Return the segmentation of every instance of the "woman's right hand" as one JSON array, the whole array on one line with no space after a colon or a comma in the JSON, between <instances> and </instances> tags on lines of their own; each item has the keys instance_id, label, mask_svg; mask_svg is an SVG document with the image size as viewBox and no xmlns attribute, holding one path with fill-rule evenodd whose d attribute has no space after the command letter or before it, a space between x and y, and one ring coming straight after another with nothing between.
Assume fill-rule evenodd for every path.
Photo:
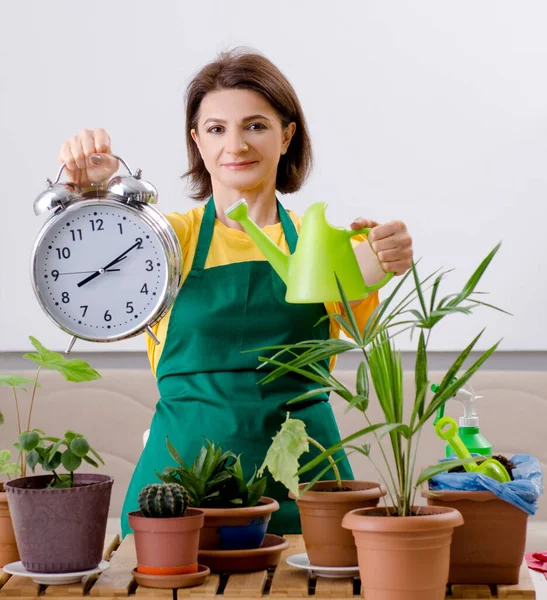
<instances>
[{"instance_id":1,"label":"woman's right hand","mask_svg":"<svg viewBox=\"0 0 547 600\"><path fill-rule=\"evenodd\" d=\"M60 163L66 163L65 169L68 180L84 189L93 185L102 184L107 182L118 169L118 160L109 155L111 151L111 142L108 133L103 129L82 129L78 134L62 144L59 157Z\"/></svg>"}]
</instances>

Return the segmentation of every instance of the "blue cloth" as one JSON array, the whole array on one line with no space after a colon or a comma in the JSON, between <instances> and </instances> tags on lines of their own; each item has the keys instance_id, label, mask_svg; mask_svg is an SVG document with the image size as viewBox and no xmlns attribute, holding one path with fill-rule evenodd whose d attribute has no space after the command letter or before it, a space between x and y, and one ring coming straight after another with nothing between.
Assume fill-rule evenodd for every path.
<instances>
[{"instance_id":1,"label":"blue cloth","mask_svg":"<svg viewBox=\"0 0 547 600\"><path fill-rule=\"evenodd\" d=\"M462 491L489 491L530 515L534 515L538 507L538 498L543 492L543 477L539 461L536 457L526 454L518 454L510 459L517 467L512 471L513 481L502 483L482 474L470 472L458 473L441 473L436 475L429 480L429 490ZM457 457L453 456L438 462L444 462L448 460L453 460Z\"/></svg>"}]
</instances>

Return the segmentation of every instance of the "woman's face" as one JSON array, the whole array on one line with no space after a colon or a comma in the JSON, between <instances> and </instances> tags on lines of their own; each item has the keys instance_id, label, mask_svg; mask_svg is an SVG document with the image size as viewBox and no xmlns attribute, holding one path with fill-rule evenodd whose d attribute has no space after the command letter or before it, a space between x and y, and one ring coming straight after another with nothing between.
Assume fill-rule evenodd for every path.
<instances>
[{"instance_id":1,"label":"woman's face","mask_svg":"<svg viewBox=\"0 0 547 600\"><path fill-rule=\"evenodd\" d=\"M214 188L222 187L243 192L263 188L273 183L274 190L280 156L286 152L295 129L295 123L291 123L284 129L278 115L265 98L253 91L241 89L228 89L208 93L201 102L197 128L192 130L191 134L199 149L206 168L211 176Z\"/></svg>"}]
</instances>

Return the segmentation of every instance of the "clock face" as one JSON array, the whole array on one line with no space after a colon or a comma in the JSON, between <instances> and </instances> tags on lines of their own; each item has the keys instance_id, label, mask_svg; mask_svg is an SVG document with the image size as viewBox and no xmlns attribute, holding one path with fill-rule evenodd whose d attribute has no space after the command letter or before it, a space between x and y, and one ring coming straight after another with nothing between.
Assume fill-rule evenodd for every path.
<instances>
[{"instance_id":1,"label":"clock face","mask_svg":"<svg viewBox=\"0 0 547 600\"><path fill-rule=\"evenodd\" d=\"M113 340L127 337L150 321L163 302L168 284L169 263L165 248L155 228L137 209L114 201L107 202L95 201L75 204L53 218L42 232L35 246L33 265L34 285L43 307L52 319L68 332L85 339L96 340Z\"/></svg>"}]
</instances>

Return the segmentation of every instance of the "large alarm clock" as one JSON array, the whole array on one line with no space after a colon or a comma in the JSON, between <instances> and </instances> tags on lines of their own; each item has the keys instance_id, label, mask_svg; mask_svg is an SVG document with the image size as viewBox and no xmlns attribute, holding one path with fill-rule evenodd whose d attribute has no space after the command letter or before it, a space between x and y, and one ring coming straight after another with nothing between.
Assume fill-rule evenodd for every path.
<instances>
[{"instance_id":1,"label":"large alarm clock","mask_svg":"<svg viewBox=\"0 0 547 600\"><path fill-rule=\"evenodd\" d=\"M159 343L151 328L172 306L181 284L182 254L178 239L170 223L153 205L157 203L158 195L155 186L141 179L141 169L133 173L121 157L115 156L129 171L129 175L113 177L106 185L84 192L71 182L59 182L65 164L61 166L55 181L47 180L48 188L33 202L36 215L49 214L49 218L41 229L33 247L31 259L31 279L39 304L53 322L72 337L66 352L70 351L77 338L94 342L112 342L132 337L145 332Z\"/></svg>"}]
</instances>

